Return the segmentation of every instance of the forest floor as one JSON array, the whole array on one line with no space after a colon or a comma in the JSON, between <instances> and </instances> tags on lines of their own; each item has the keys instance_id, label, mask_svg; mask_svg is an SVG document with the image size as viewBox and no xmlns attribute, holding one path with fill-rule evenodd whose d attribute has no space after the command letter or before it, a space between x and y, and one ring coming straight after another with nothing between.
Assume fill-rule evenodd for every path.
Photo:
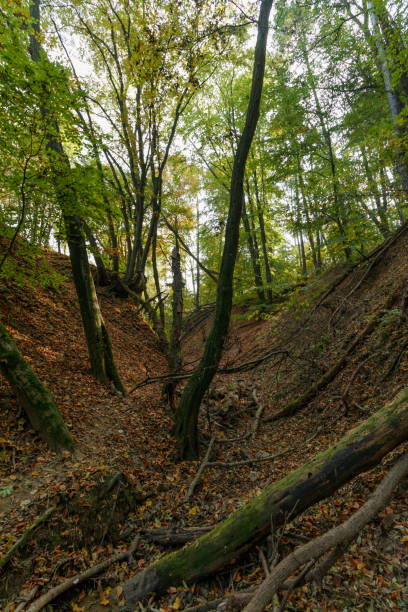
<instances>
[{"instance_id":1,"label":"forest floor","mask_svg":"<svg viewBox=\"0 0 408 612\"><path fill-rule=\"evenodd\" d=\"M370 262L351 273L319 306L319 299L344 270L334 270L297 291L265 319L248 321L244 308L235 309L222 366L231 368L277 350L276 354L251 371L217 376L205 401L200 424L204 452L211 438L216 435L211 461L245 464L213 467L205 470L190 500L185 496L198 468L198 462L176 462L176 445L170 434L172 415L158 384L141 387L125 399L97 384L90 374L86 349L67 257L48 252L46 256L53 269L67 278L58 289L20 286L3 278L0 288L0 318L42 380L49 386L78 445L75 456L57 457L31 432L7 384L2 379L0 389L0 558L45 509L56 506L55 512L38 528L0 574L0 610L14 611L20 598L37 587L34 597L130 545L137 531L142 535L132 563L114 563L107 572L57 598L49 610L113 610L108 591L170 549L154 542L142 530L215 525L267 486L327 447L406 385L408 369L408 323L405 311L405 292L408 288L407 231L385 253L366 279L362 278ZM401 485L386 509L362 534L319 586L303 586L292 594L286 610L408 610L408 481ZM98 293L121 375L128 389L147 377L166 374L166 362L150 329L129 300L111 299L103 289ZM403 448L399 448L370 473L361 476L293 521L289 518L279 543L281 555L348 517L361 505ZM275 543L270 539L212 578L195 585L173 585L163 597L150 601L150 607L165 611L180 610L234 590L246 590L264 579L260 549L270 558ZM373 315L379 319L373 331L360 343L336 378L296 415L276 421L266 420L303 391L334 363ZM184 358L191 368L200 355L211 321L211 308L206 316L185 335ZM259 406L264 407L255 437L228 442L249 433ZM114 482L113 496L100 497L101 483ZM384 309L390 294L396 299ZM287 451L271 461L270 455Z\"/></svg>"}]
</instances>

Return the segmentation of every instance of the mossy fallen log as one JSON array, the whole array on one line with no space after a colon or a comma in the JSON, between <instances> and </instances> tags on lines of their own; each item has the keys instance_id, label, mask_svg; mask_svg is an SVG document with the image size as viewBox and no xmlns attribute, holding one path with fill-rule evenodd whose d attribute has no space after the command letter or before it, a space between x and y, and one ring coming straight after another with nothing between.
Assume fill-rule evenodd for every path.
<instances>
[{"instance_id":1,"label":"mossy fallen log","mask_svg":"<svg viewBox=\"0 0 408 612\"><path fill-rule=\"evenodd\" d=\"M270 531L272 519L275 528L284 523L290 512L291 520L309 507L330 495L351 479L379 463L382 458L408 437L408 387L384 407L348 433L338 442L279 481L272 484L261 494L205 535L181 549L164 557L123 584L127 612L134 610L138 601L142 600L151 592L157 592L183 582L193 582L218 570L234 560Z\"/></svg>"},{"instance_id":2,"label":"mossy fallen log","mask_svg":"<svg viewBox=\"0 0 408 612\"><path fill-rule=\"evenodd\" d=\"M65 424L57 406L50 392L41 382L18 349L5 327L0 322L0 370L8 381L19 400L33 428L40 436L53 450L60 452L64 450L73 451L74 447L74 441Z\"/></svg>"}]
</instances>

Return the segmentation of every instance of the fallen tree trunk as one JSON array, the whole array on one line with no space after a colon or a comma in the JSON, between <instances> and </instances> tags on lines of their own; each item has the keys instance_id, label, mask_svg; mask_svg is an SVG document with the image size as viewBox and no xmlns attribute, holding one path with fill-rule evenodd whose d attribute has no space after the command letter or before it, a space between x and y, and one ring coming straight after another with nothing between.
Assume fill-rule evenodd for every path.
<instances>
[{"instance_id":1,"label":"fallen tree trunk","mask_svg":"<svg viewBox=\"0 0 408 612\"><path fill-rule=\"evenodd\" d=\"M49 390L43 385L19 350L5 327L0 322L0 371L8 381L16 395L27 416L33 428L52 449L58 452L66 450L72 452L75 444L73 439Z\"/></svg>"},{"instance_id":2,"label":"fallen tree trunk","mask_svg":"<svg viewBox=\"0 0 408 612\"><path fill-rule=\"evenodd\" d=\"M285 477L266 488L264 492L205 535L180 550L166 556L123 584L127 612L135 609L137 603L151 592L157 592L182 582L193 582L218 570L234 560L270 531L272 519L275 528L284 523L290 512L291 520L314 504L330 495L355 476L379 463L382 458L399 444L408 438L408 387L397 395L392 401L361 424L349 432L337 443Z\"/></svg>"}]
</instances>

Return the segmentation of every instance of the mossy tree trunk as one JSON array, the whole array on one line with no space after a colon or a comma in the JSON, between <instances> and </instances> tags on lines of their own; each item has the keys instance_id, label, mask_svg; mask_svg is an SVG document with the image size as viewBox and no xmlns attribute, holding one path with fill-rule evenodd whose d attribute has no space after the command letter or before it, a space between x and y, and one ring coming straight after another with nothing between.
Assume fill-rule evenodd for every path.
<instances>
[{"instance_id":1,"label":"mossy tree trunk","mask_svg":"<svg viewBox=\"0 0 408 612\"><path fill-rule=\"evenodd\" d=\"M40 436L53 450L60 452L64 450L73 451L74 447L74 441L64 422L57 406L51 394L38 378L15 344L5 327L0 322L0 370L9 383L16 394L33 428Z\"/></svg>"},{"instance_id":2,"label":"mossy tree trunk","mask_svg":"<svg viewBox=\"0 0 408 612\"><path fill-rule=\"evenodd\" d=\"M126 610L134 610L137 603L151 592L157 592L183 582L193 582L220 569L231 562L270 532L272 520L275 529L283 524L290 513L291 520L314 504L334 493L337 489L362 472L378 464L384 456L408 438L408 388L405 388L389 403L361 424L349 432L338 442L289 474L281 480L272 484L261 494L205 535L180 550L166 556L142 572L137 574L123 585L126 601Z\"/></svg>"},{"instance_id":3,"label":"mossy tree trunk","mask_svg":"<svg viewBox=\"0 0 408 612\"><path fill-rule=\"evenodd\" d=\"M177 439L180 457L186 459L194 459L198 457L199 450L198 433L198 415L202 399L216 373L229 325L233 292L233 276L238 248L240 223L244 193L243 183L246 163L258 120L262 93L269 17L273 0L262 0L258 23L258 29L251 88L245 123L234 158L230 189L230 201L220 273L217 288L217 296L213 326L208 338L201 361L185 388L177 410L174 432Z\"/></svg>"},{"instance_id":4,"label":"mossy tree trunk","mask_svg":"<svg viewBox=\"0 0 408 612\"><path fill-rule=\"evenodd\" d=\"M89 264L85 240L80 219L77 215L79 206L77 193L69 161L62 144L57 119L52 119L49 109L43 106L41 113L49 131L46 135L46 153L48 158L57 200L62 212L72 268L73 278L79 302L82 319L93 375L104 384L112 382L119 391L125 393L114 359L108 332L103 321ZM30 7L30 16L33 21L33 30L30 36L30 54L33 61L37 62L48 61L44 55L39 42L40 30L40 0L32 0ZM46 92L46 83L43 84Z\"/></svg>"}]
</instances>

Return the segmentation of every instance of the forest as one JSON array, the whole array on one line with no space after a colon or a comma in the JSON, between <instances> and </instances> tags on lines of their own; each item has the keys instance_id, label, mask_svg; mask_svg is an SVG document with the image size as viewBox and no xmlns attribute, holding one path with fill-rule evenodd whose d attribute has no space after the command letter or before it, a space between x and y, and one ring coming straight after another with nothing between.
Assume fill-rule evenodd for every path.
<instances>
[{"instance_id":1,"label":"forest","mask_svg":"<svg viewBox=\"0 0 408 612\"><path fill-rule=\"evenodd\" d=\"M0 609L9 612L124 610L128 612L287 611L408 611L408 4L397 0L0 0Z\"/></svg>"}]
</instances>

